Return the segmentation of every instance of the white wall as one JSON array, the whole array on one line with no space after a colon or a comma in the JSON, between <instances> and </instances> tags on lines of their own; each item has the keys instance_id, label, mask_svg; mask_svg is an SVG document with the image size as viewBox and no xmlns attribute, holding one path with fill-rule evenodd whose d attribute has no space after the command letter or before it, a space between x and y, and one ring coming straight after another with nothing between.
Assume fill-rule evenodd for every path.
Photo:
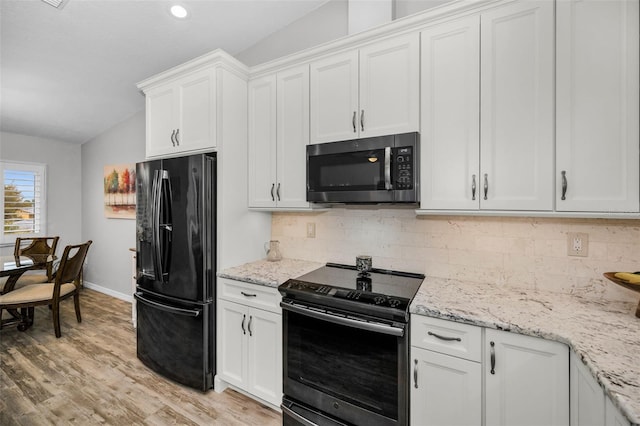
<instances>
[{"instance_id":1,"label":"white wall","mask_svg":"<svg viewBox=\"0 0 640 426\"><path fill-rule=\"evenodd\" d=\"M61 237L58 245L57 254L61 255L65 245L82 243L81 224L82 220L81 207L81 186L82 176L81 149L80 145L57 140L0 132L1 145L0 158L7 160L46 164L47 184L47 212L46 233L51 236L57 235ZM0 248L0 254L13 254L13 246Z\"/></svg>"},{"instance_id":2,"label":"white wall","mask_svg":"<svg viewBox=\"0 0 640 426\"><path fill-rule=\"evenodd\" d=\"M108 131L82 145L82 238L94 240L90 250L84 276L86 286L120 298L131 299L131 261L129 248L135 248L135 219L107 219L104 214L103 205L103 178L104 166L144 161L145 153L145 117L143 110Z\"/></svg>"},{"instance_id":3,"label":"white wall","mask_svg":"<svg viewBox=\"0 0 640 426\"><path fill-rule=\"evenodd\" d=\"M349 0L332 0L314 11L260 41L242 52L234 56L247 65L252 66L260 64L310 48L342 38L349 34ZM395 0L393 16L397 19L453 1L454 0Z\"/></svg>"},{"instance_id":4,"label":"white wall","mask_svg":"<svg viewBox=\"0 0 640 426\"><path fill-rule=\"evenodd\" d=\"M395 0L395 19L401 18L412 14L420 12L424 10L436 7L444 4L449 3L454 0Z\"/></svg>"},{"instance_id":5,"label":"white wall","mask_svg":"<svg viewBox=\"0 0 640 426\"><path fill-rule=\"evenodd\" d=\"M252 66L278 58L346 36L348 28L347 15L348 0L332 0L314 11L264 39L253 46L236 55L236 58L247 65Z\"/></svg>"}]
</instances>

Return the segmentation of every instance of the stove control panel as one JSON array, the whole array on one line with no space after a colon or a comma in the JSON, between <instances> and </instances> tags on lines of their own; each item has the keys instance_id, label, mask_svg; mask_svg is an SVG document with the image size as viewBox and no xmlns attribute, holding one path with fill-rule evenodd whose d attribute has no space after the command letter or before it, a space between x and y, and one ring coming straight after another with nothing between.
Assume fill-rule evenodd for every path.
<instances>
[{"instance_id":1,"label":"stove control panel","mask_svg":"<svg viewBox=\"0 0 640 426\"><path fill-rule=\"evenodd\" d=\"M313 294L319 297L341 299L360 304L391 308L404 310L408 308L409 300L404 298L394 297L369 291L367 291L366 285L364 288L355 290L318 284L294 279L291 279L280 286L280 290L285 292Z\"/></svg>"}]
</instances>

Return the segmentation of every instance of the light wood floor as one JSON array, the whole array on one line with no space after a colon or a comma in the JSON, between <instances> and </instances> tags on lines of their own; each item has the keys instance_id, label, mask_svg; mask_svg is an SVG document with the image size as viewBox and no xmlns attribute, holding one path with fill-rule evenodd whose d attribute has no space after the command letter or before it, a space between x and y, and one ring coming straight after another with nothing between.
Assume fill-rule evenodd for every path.
<instances>
[{"instance_id":1,"label":"light wood floor","mask_svg":"<svg viewBox=\"0 0 640 426\"><path fill-rule=\"evenodd\" d=\"M280 414L232 390L219 394L212 390L206 393L184 387L168 380L146 368L136 357L136 336L130 320L131 304L89 289L83 289L81 296L82 323L76 323L72 298L62 302L61 325L62 337L56 340L48 307L36 307L34 327L25 332L19 332L14 325L0 330L0 426L67 424L90 425L96 424L119 425L281 425Z\"/></svg>"}]
</instances>

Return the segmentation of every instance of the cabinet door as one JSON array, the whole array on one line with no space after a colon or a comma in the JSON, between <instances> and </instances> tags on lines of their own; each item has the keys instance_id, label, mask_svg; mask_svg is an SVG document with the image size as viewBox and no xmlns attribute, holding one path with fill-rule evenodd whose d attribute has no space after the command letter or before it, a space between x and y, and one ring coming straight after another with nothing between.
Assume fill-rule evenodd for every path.
<instances>
[{"instance_id":1,"label":"cabinet door","mask_svg":"<svg viewBox=\"0 0 640 426\"><path fill-rule=\"evenodd\" d=\"M150 90L145 94L146 112L146 157L153 157L167 154L175 150L174 141L172 141L172 135L178 127L175 118L175 91L173 86L162 86Z\"/></svg>"},{"instance_id":2,"label":"cabinet door","mask_svg":"<svg viewBox=\"0 0 640 426\"><path fill-rule=\"evenodd\" d=\"M221 376L223 380L231 384L241 387L246 387L247 379L246 342L247 337L248 308L242 305L218 299L217 304L217 375Z\"/></svg>"},{"instance_id":3,"label":"cabinet door","mask_svg":"<svg viewBox=\"0 0 640 426\"><path fill-rule=\"evenodd\" d=\"M353 139L358 137L358 124L358 51L353 51L331 56L310 64L310 143L319 143Z\"/></svg>"},{"instance_id":4,"label":"cabinet door","mask_svg":"<svg viewBox=\"0 0 640 426\"><path fill-rule=\"evenodd\" d=\"M640 208L639 197L639 111L638 66L639 48L638 1L565 0L557 3L557 112L556 209L560 211L638 212ZM567 190L563 192L563 179Z\"/></svg>"},{"instance_id":5,"label":"cabinet door","mask_svg":"<svg viewBox=\"0 0 640 426\"><path fill-rule=\"evenodd\" d=\"M479 132L480 26L479 16L473 16L455 22L434 27L422 32L421 111L421 209L479 209Z\"/></svg>"},{"instance_id":6,"label":"cabinet door","mask_svg":"<svg viewBox=\"0 0 640 426\"><path fill-rule=\"evenodd\" d=\"M308 208L309 204L306 200L306 147L309 142L309 69L308 64L297 68L277 73L277 82L277 183L276 194L278 207L293 208Z\"/></svg>"},{"instance_id":7,"label":"cabinet door","mask_svg":"<svg viewBox=\"0 0 640 426\"><path fill-rule=\"evenodd\" d=\"M481 208L494 210L551 210L553 206L554 110L554 2L547 1L513 3L508 6L498 8L481 15L481 182ZM483 192L486 185L486 198Z\"/></svg>"},{"instance_id":8,"label":"cabinet door","mask_svg":"<svg viewBox=\"0 0 640 426\"><path fill-rule=\"evenodd\" d=\"M631 426L630 421L626 417L622 415L618 409L613 403L608 396L605 403L606 419L605 426Z\"/></svg>"},{"instance_id":9,"label":"cabinet door","mask_svg":"<svg viewBox=\"0 0 640 426\"><path fill-rule=\"evenodd\" d=\"M569 424L569 355L567 345L543 339L490 329L485 329L485 363L484 372L485 382L486 424L496 426L543 425L552 426Z\"/></svg>"},{"instance_id":10,"label":"cabinet door","mask_svg":"<svg viewBox=\"0 0 640 426\"><path fill-rule=\"evenodd\" d=\"M411 365L413 369L412 376L410 401L411 413L411 424L425 426L460 426L464 425L475 426L480 425L482 420L482 402L481 391L482 387L480 363L461 359L418 348L411 347Z\"/></svg>"},{"instance_id":11,"label":"cabinet door","mask_svg":"<svg viewBox=\"0 0 640 426\"><path fill-rule=\"evenodd\" d=\"M587 368L575 354L571 351L570 358L570 417L572 426L599 426L605 424L605 396L602 389Z\"/></svg>"},{"instance_id":12,"label":"cabinet door","mask_svg":"<svg viewBox=\"0 0 640 426\"><path fill-rule=\"evenodd\" d=\"M359 92L359 100L358 125L360 129L360 137L367 137L417 131L419 123L419 89L420 85L419 66L419 34L414 33L371 44L360 49Z\"/></svg>"},{"instance_id":13,"label":"cabinet door","mask_svg":"<svg viewBox=\"0 0 640 426\"><path fill-rule=\"evenodd\" d=\"M178 106L177 110L178 116L177 126L179 130L175 138L177 151L183 152L215 148L216 144L216 86L215 69L210 69L191 74L179 80L176 84L176 90Z\"/></svg>"},{"instance_id":14,"label":"cabinet door","mask_svg":"<svg viewBox=\"0 0 640 426\"><path fill-rule=\"evenodd\" d=\"M250 81L248 85L248 153L249 207L275 207L276 203L276 110L276 75L271 75L262 78Z\"/></svg>"},{"instance_id":15,"label":"cabinet door","mask_svg":"<svg viewBox=\"0 0 640 426\"><path fill-rule=\"evenodd\" d=\"M279 405L282 401L282 319L281 315L257 309L250 309L247 328L249 335L247 356L249 364L248 370L250 376L248 382L249 387L247 390L254 395L275 405Z\"/></svg>"}]
</instances>

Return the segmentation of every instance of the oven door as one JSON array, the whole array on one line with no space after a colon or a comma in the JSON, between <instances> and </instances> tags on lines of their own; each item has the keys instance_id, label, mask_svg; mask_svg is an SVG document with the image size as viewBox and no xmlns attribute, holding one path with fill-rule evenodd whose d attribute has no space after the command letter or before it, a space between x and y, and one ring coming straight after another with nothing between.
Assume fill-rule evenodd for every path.
<instances>
[{"instance_id":1,"label":"oven door","mask_svg":"<svg viewBox=\"0 0 640 426\"><path fill-rule=\"evenodd\" d=\"M349 316L338 316L300 305L283 301L283 324L284 394L312 410L317 410L337 420L353 424L380 425L391 425L408 424L408 324L396 324L372 323Z\"/></svg>"}]
</instances>

